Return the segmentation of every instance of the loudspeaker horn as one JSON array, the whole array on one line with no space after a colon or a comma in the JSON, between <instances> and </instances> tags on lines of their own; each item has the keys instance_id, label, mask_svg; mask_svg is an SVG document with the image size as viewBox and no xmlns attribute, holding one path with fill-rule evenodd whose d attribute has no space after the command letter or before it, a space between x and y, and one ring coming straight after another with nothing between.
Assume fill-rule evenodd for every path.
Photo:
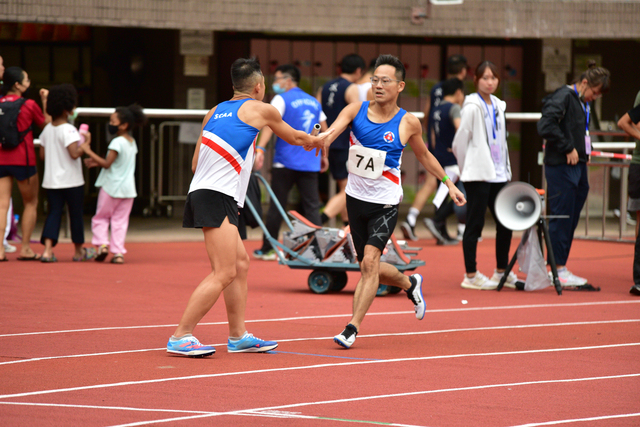
<instances>
[{"instance_id":1,"label":"loudspeaker horn","mask_svg":"<svg viewBox=\"0 0 640 427\"><path fill-rule=\"evenodd\" d=\"M534 187L527 183L521 182L512 182L503 187L498 194L495 201L495 212L498 219L505 227L511 230L516 231L526 230L536 224L540 216L542 207L541 203L540 196Z\"/></svg>"}]
</instances>

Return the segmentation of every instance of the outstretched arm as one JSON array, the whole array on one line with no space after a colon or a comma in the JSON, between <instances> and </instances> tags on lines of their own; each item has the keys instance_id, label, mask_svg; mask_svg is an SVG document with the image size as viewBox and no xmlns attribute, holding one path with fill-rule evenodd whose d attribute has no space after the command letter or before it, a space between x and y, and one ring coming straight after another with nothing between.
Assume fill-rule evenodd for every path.
<instances>
[{"instance_id":1,"label":"outstretched arm","mask_svg":"<svg viewBox=\"0 0 640 427\"><path fill-rule=\"evenodd\" d=\"M362 104L361 102L355 102L357 103L352 103L346 106L340 113L329 129L329 131L334 132L330 136L326 138L324 147L328 149L331 144L337 137L343 133L356 116Z\"/></svg>"},{"instance_id":2,"label":"outstretched arm","mask_svg":"<svg viewBox=\"0 0 640 427\"><path fill-rule=\"evenodd\" d=\"M88 155L92 162L84 162L87 167L99 166L103 168L108 169L116 159L118 155L118 152L114 150L108 150L107 157L103 158L96 154L92 149L90 145L91 141L91 135L88 131L85 135L85 142L81 146L81 151Z\"/></svg>"},{"instance_id":3,"label":"outstretched arm","mask_svg":"<svg viewBox=\"0 0 640 427\"><path fill-rule=\"evenodd\" d=\"M257 128L263 128L267 126L280 138L292 145L303 146L307 151L316 148L323 148L325 139L332 131L322 133L317 136L313 136L301 131L293 129L290 125L283 121L279 111L272 105L260 102L252 111L246 111L246 119L242 117L240 119ZM243 112L241 109L239 114Z\"/></svg>"}]
</instances>

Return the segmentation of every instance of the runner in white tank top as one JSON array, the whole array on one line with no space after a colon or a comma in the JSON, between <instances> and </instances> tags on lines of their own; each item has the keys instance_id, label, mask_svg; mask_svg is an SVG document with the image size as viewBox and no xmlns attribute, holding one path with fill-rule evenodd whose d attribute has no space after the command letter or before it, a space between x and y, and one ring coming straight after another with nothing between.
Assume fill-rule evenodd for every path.
<instances>
[{"instance_id":1,"label":"runner in white tank top","mask_svg":"<svg viewBox=\"0 0 640 427\"><path fill-rule=\"evenodd\" d=\"M245 315L249 259L237 229L229 218L237 213L237 208L231 209L230 204L235 203L242 205L246 190L243 173L250 173L253 160L255 133L267 125L280 137L293 145L302 145L307 149L322 148L328 132L315 137L295 130L285 123L276 108L262 101L265 89L264 80L259 63L253 59L238 59L231 67L234 95L232 99L215 107L208 113L203 122L203 131L198 140L191 167L195 173L187 200L193 199L193 206L185 207L185 223L195 220L210 221L206 215L216 216L211 223L220 223L220 226L202 225L206 249L212 270L198 286L191 296L177 328L167 344L167 352L184 356L201 357L213 354L216 350L212 346L202 345L192 334L197 324L212 307L223 292L226 306L228 310L229 336L227 348L228 352L265 352L277 347L277 342L261 340L248 333L245 326ZM192 214L192 218L186 218L187 213Z\"/></svg>"}]
</instances>

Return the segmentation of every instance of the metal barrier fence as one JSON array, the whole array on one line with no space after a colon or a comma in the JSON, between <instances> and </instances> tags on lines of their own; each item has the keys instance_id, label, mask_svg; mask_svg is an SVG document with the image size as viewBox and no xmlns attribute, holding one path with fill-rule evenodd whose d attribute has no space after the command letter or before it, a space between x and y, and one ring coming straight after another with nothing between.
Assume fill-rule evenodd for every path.
<instances>
[{"instance_id":1,"label":"metal barrier fence","mask_svg":"<svg viewBox=\"0 0 640 427\"><path fill-rule=\"evenodd\" d=\"M137 182L139 190L143 188L143 177L148 173L148 192L141 192L147 203L142 213L146 215L172 215L174 202L185 200L191 178L191 161L202 120L209 110L163 109L144 109L145 113L150 120L148 128L148 144L139 143ZM590 221L592 217L588 201L583 212L585 227L584 238L593 238L601 240L612 240L605 235L606 218L613 216L609 208L610 178L612 168L621 168L620 197L620 219L617 240L623 240L623 235L627 231L626 216L626 200L628 168L629 162L592 160L589 167L603 167L603 183L601 216L602 230L598 237L589 236ZM612 151L622 151L625 155L636 146L631 142L597 142L592 144L595 150ZM77 108L79 118L107 118L116 110L112 108L81 108ZM506 121L517 122L536 122L541 118L541 113L519 113L509 112L505 114ZM97 150L106 151L106 141L103 132L97 132L94 142ZM592 132L593 136L622 137L626 134L619 132ZM423 112L412 112L418 118L424 118ZM335 191L334 181L330 179L329 189ZM138 141L143 141L143 135L141 130ZM197 130L193 133L194 125ZM543 188L547 188L544 181Z\"/></svg>"}]
</instances>

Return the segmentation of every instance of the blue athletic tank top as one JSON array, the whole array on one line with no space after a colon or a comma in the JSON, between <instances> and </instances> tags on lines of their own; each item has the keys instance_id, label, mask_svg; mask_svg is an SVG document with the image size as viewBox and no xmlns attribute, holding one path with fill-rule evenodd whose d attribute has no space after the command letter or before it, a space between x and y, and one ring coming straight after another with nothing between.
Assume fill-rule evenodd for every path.
<instances>
[{"instance_id":1,"label":"blue athletic tank top","mask_svg":"<svg viewBox=\"0 0 640 427\"><path fill-rule=\"evenodd\" d=\"M402 152L405 146L401 143L399 135L399 125L407 110L400 109L396 115L389 121L385 123L374 123L368 117L367 113L370 102L366 100L362 105L358 113L352 123L352 130L353 134L359 143L365 147L383 151L387 153L385 161L385 166L399 169Z\"/></svg>"},{"instance_id":2,"label":"blue athletic tank top","mask_svg":"<svg viewBox=\"0 0 640 427\"><path fill-rule=\"evenodd\" d=\"M357 199L376 204L398 204L402 199L403 194L400 169L402 151L405 147L400 140L399 129L400 122L406 113L405 109L400 109L396 115L389 121L385 123L374 123L367 117L368 109L370 102L362 102L360 110L352 122L351 145L361 145L365 147L386 152L383 175L376 179L366 178L353 173L349 173L346 189L346 194Z\"/></svg>"},{"instance_id":3,"label":"blue athletic tank top","mask_svg":"<svg viewBox=\"0 0 640 427\"><path fill-rule=\"evenodd\" d=\"M450 102L442 101L438 106L434 107L433 114L433 126L436 144L433 153L436 158L443 167L448 166L456 165L457 161L455 156L450 150L452 146L452 142L456 132L454 124L450 117L450 112L454 104Z\"/></svg>"},{"instance_id":4,"label":"blue athletic tank top","mask_svg":"<svg viewBox=\"0 0 640 427\"><path fill-rule=\"evenodd\" d=\"M237 117L238 109L252 98L234 101L226 101L218 104L214 113L205 125L203 129L197 166L190 186L189 193L199 189L210 189L234 197L239 207L243 206L254 157L255 147L255 140L259 130L245 123Z\"/></svg>"},{"instance_id":5,"label":"blue athletic tank top","mask_svg":"<svg viewBox=\"0 0 640 427\"><path fill-rule=\"evenodd\" d=\"M340 77L325 84L322 90L322 109L327 117L327 125L331 126L338 116L341 111L346 107L347 103L345 99L345 93L351 82L341 77ZM349 130L346 130L336 138L329 148L333 149L341 149L345 150L349 148Z\"/></svg>"},{"instance_id":6,"label":"blue athletic tank top","mask_svg":"<svg viewBox=\"0 0 640 427\"><path fill-rule=\"evenodd\" d=\"M320 116L322 111L320 103L316 99L299 88L295 87L280 95L283 99L285 103L285 108L283 120L293 128L310 134L314 125L320 122ZM274 162L282 164L285 168L305 172L320 172L320 167L321 157L315 155L315 150L307 151L301 146L294 146L286 142L278 137L276 140Z\"/></svg>"}]
</instances>

